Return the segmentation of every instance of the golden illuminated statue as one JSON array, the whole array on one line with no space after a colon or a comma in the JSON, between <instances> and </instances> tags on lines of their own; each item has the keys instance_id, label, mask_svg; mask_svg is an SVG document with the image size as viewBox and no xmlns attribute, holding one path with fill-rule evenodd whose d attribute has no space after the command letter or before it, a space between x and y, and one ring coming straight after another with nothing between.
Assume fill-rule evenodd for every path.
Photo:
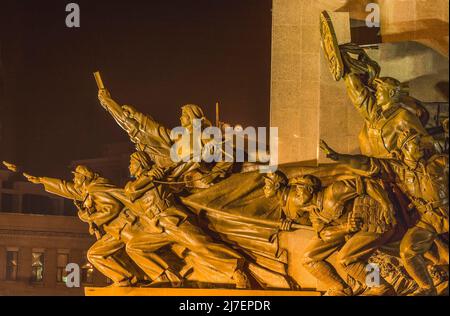
<instances>
[{"instance_id":1,"label":"golden illuminated statue","mask_svg":"<svg viewBox=\"0 0 450 316\"><path fill-rule=\"evenodd\" d=\"M176 203L173 195L166 186L157 182L151 174L155 170L164 175L163 170L155 166L148 155L143 151L133 153L130 160L130 174L136 179L129 182L125 188L125 193L133 203L132 208L135 213L148 219L153 225L154 231L133 238L127 245L127 252L134 261L139 264L141 256L155 251L167 245L178 245L198 256L218 273L228 276L235 283L237 288L245 288L249 287L247 276L243 271L244 258L240 254L223 244L213 241L200 227L195 224L195 220L181 205Z\"/></svg>"},{"instance_id":2,"label":"golden illuminated statue","mask_svg":"<svg viewBox=\"0 0 450 316\"><path fill-rule=\"evenodd\" d=\"M134 107L127 105L121 106L111 98L110 94L105 88L100 88L98 95L101 104L112 116L121 128L127 132L132 142L136 144L137 150L146 152L159 167L172 169L167 178L175 183L181 181L186 187L205 188L213 184L215 180L225 177L231 170L233 162L225 161L206 163L198 157L194 157L194 152L192 149L196 140L191 140L187 146L183 145L184 138L171 135L171 130L163 126L154 120L150 115L144 114L138 111ZM180 119L181 127L185 128L186 132L191 134L195 120L200 122L200 131L207 127L212 126L199 106L192 104L187 104L182 107L182 111ZM199 147L211 142L213 140L201 138ZM176 162L170 154L177 156L180 162ZM175 149L177 144L179 150ZM184 152L180 149L187 150ZM189 150L185 149L189 146Z\"/></svg>"},{"instance_id":3,"label":"golden illuminated statue","mask_svg":"<svg viewBox=\"0 0 450 316\"><path fill-rule=\"evenodd\" d=\"M332 150L325 142L321 142L322 149L327 153L327 157L347 165L350 171L367 177L371 177L391 193L406 230L406 234L401 236L400 253L405 268L418 285L418 289L411 295L436 295L436 289L427 267L429 262L425 258L429 258L435 264L440 263L446 265L448 271L448 241L443 241L437 236L448 233L448 154L440 154L443 148L425 130L424 125L428 117L418 101L405 95L402 90L402 85L398 80L388 77L379 78L380 68L376 62L370 59L363 49L354 44L338 45L331 21L327 13L323 12L321 18L322 46L332 74L335 80L344 79L349 97L355 107L364 119L364 126L359 136L360 149L363 155L351 155L339 154ZM430 250L437 247L439 255L430 255ZM419 212L419 220L415 222L413 209ZM411 202L409 206L407 200Z\"/></svg>"},{"instance_id":4,"label":"golden illuminated statue","mask_svg":"<svg viewBox=\"0 0 450 316\"><path fill-rule=\"evenodd\" d=\"M402 84L396 79L389 77L379 77L380 69L379 65L369 57L365 51L356 44L348 44L338 45L331 20L325 10L321 16L322 46L332 74L335 80L344 79L348 95L352 103L364 120L364 125L359 135L359 142L361 151L364 155L383 158L391 158L395 151L398 137L406 130L414 128L420 134L427 137L423 143L430 151L440 150L436 142L430 137L418 115L419 111L425 111L415 102L410 102L412 98L406 98L402 90Z\"/></svg>"},{"instance_id":5,"label":"golden illuminated statue","mask_svg":"<svg viewBox=\"0 0 450 316\"><path fill-rule=\"evenodd\" d=\"M365 287L366 281L366 261L377 249L388 241L392 234L395 223L392 206L382 190L377 184L369 180L360 178L337 181L322 189L321 181L316 177L309 174L292 179L289 183L295 194L293 200L297 209L307 213L314 229L317 234L306 248L302 263L307 270L315 277L325 283L328 289L325 295L339 296L352 295L352 289L339 275L331 264L325 260L335 252L338 253L338 262L346 273L358 282L360 286ZM266 197L270 197L275 192L283 192L287 188L285 178L279 171L269 176L265 188ZM363 295L394 295L395 291L389 283L382 279L380 286L366 289ZM299 211L286 214L295 221Z\"/></svg>"},{"instance_id":6,"label":"golden illuminated statue","mask_svg":"<svg viewBox=\"0 0 450 316\"><path fill-rule=\"evenodd\" d=\"M289 181L285 174L279 171L277 172L266 174L264 180L264 194L266 198L271 198L276 197L282 213L284 217L281 222L280 229L286 231L296 228L292 224L307 225L311 225L308 212L304 211L302 207L298 205L296 197L296 189L294 185L289 185Z\"/></svg>"},{"instance_id":7,"label":"golden illuminated statue","mask_svg":"<svg viewBox=\"0 0 450 316\"><path fill-rule=\"evenodd\" d=\"M78 215L82 221L87 222L91 233L96 235L97 240L88 251L87 258L98 270L113 281L115 286L129 286L145 280L140 279L129 260L123 260L124 249L133 260L139 258L135 262L146 274L153 284L162 283L172 284L174 286L179 286L181 280L160 257L155 254L146 252L133 243L133 251L129 253L128 246L136 238L148 234L148 226L126 206L126 198L122 190L113 185L108 181L84 166L76 166L73 182L68 182L63 180L45 177L37 177L24 174L30 182L44 185L46 191L75 201L79 210Z\"/></svg>"},{"instance_id":8,"label":"golden illuminated statue","mask_svg":"<svg viewBox=\"0 0 450 316\"><path fill-rule=\"evenodd\" d=\"M448 266L448 245L439 241L439 235L448 234L449 230L448 181L448 155L442 154L436 154L427 160L421 144L421 135L413 129L405 131L398 139L397 152L398 159L380 159L359 155L349 155L337 153L322 141L322 147L326 152L329 158L346 164L356 172L364 172L365 175L395 182L411 202L410 208L415 208L419 212L420 218L414 227L410 228L403 237L400 246L400 253L405 267L409 274L418 283L419 289L412 295L435 295L436 291L431 277L427 269L427 265L423 255L429 250L435 241L439 243L442 255L438 259Z\"/></svg>"}]
</instances>

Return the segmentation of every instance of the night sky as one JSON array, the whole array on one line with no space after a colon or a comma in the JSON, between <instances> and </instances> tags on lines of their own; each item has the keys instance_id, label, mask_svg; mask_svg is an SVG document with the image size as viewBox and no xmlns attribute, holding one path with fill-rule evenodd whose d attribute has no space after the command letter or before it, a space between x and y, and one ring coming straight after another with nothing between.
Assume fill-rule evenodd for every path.
<instances>
[{"instance_id":1,"label":"night sky","mask_svg":"<svg viewBox=\"0 0 450 316\"><path fill-rule=\"evenodd\" d=\"M96 85L92 75L93 71L100 70L106 86L119 104L130 104L170 127L179 126L180 107L187 103L194 103L202 106L208 117L214 120L215 101L221 102L221 119L226 122L248 126L267 126L269 122L270 64L271 36L271 0L189 0L105 1L101 0L77 1L81 10L81 28L69 28L65 27L65 5L71 1L18 1L0 0L0 120L2 124L0 159L14 160L32 172L53 176L66 172L71 160L99 157L103 144L125 142L129 139L98 103Z\"/></svg>"}]
</instances>

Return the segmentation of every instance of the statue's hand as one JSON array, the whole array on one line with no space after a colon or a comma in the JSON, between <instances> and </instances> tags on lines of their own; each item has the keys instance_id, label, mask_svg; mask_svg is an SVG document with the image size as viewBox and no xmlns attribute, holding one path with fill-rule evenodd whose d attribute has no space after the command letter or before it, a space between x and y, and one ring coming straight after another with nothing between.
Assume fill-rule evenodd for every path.
<instances>
[{"instance_id":1,"label":"statue's hand","mask_svg":"<svg viewBox=\"0 0 450 316\"><path fill-rule=\"evenodd\" d=\"M103 107L106 107L108 103L108 99L111 99L111 96L108 90L104 89L99 89L98 94L98 98L100 102Z\"/></svg>"},{"instance_id":2,"label":"statue's hand","mask_svg":"<svg viewBox=\"0 0 450 316\"><path fill-rule=\"evenodd\" d=\"M4 161L2 162L5 167L9 170L13 172L17 172L18 171L18 167L14 164Z\"/></svg>"},{"instance_id":3,"label":"statue's hand","mask_svg":"<svg viewBox=\"0 0 450 316\"><path fill-rule=\"evenodd\" d=\"M283 219L281 220L280 229L282 231L290 231L292 226L293 221L290 219Z\"/></svg>"},{"instance_id":4,"label":"statue's hand","mask_svg":"<svg viewBox=\"0 0 450 316\"><path fill-rule=\"evenodd\" d=\"M347 224L347 231L350 233L354 233L360 230L361 230L363 223L361 218L349 216Z\"/></svg>"},{"instance_id":5,"label":"statue's hand","mask_svg":"<svg viewBox=\"0 0 450 316\"><path fill-rule=\"evenodd\" d=\"M137 111L133 106L129 105L123 105L122 108L123 112L126 116L130 118L134 118Z\"/></svg>"},{"instance_id":6,"label":"statue's hand","mask_svg":"<svg viewBox=\"0 0 450 316\"><path fill-rule=\"evenodd\" d=\"M29 182L37 184L43 183L42 182L40 177L36 177L28 174L27 173L23 173L23 175Z\"/></svg>"},{"instance_id":7,"label":"statue's hand","mask_svg":"<svg viewBox=\"0 0 450 316\"><path fill-rule=\"evenodd\" d=\"M343 44L339 45L339 50L340 48L341 53L350 53L358 56L367 55L363 48L362 48L358 45L354 43L345 43L347 44Z\"/></svg>"},{"instance_id":8,"label":"statue's hand","mask_svg":"<svg viewBox=\"0 0 450 316\"><path fill-rule=\"evenodd\" d=\"M151 168L152 169L148 171L147 175L155 180L161 180L164 178L165 174L165 170L162 168L158 167L155 165Z\"/></svg>"},{"instance_id":9,"label":"statue's hand","mask_svg":"<svg viewBox=\"0 0 450 316\"><path fill-rule=\"evenodd\" d=\"M325 141L321 139L320 142L320 148L326 155L326 157L331 159L335 161L339 161L339 154L330 147Z\"/></svg>"}]
</instances>

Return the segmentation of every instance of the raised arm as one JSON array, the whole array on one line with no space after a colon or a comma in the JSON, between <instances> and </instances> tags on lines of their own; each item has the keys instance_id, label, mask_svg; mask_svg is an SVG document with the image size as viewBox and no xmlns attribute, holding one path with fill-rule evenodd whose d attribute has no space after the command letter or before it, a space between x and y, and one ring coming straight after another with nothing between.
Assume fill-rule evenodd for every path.
<instances>
[{"instance_id":1,"label":"raised arm","mask_svg":"<svg viewBox=\"0 0 450 316\"><path fill-rule=\"evenodd\" d=\"M119 126L127 132L131 136L129 137L134 137L138 130L138 122L134 119L130 118L127 111L115 101L111 97L110 93L105 89L100 89L98 93L98 98L103 108L110 113Z\"/></svg>"},{"instance_id":2,"label":"raised arm","mask_svg":"<svg viewBox=\"0 0 450 316\"><path fill-rule=\"evenodd\" d=\"M365 85L357 74L349 73L344 76L344 80L346 85L347 93L352 103L359 113L364 119L370 120L373 116L375 112L376 104L376 98L372 91Z\"/></svg>"},{"instance_id":3,"label":"raised arm","mask_svg":"<svg viewBox=\"0 0 450 316\"><path fill-rule=\"evenodd\" d=\"M343 77L346 85L348 96L355 107L363 118L370 120L375 111L376 103L376 97L369 87L372 83L374 79L378 77L380 70L380 68L378 64L370 58L364 50L355 44L346 44L340 46L341 55L344 65L345 73ZM357 58L351 56L356 54Z\"/></svg>"}]
</instances>

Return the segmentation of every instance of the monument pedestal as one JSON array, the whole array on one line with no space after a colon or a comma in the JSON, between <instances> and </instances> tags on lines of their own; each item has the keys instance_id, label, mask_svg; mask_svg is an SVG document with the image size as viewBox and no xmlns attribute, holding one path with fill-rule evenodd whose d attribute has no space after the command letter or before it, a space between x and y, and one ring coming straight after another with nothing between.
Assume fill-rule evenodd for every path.
<instances>
[{"instance_id":1,"label":"monument pedestal","mask_svg":"<svg viewBox=\"0 0 450 316\"><path fill-rule=\"evenodd\" d=\"M320 296L320 292L312 291L293 291L285 290L287 291L273 290L249 290L227 289L203 289L181 288L144 288L122 287L107 287L103 288L93 287L85 287L85 296L181 296L188 297L211 296L226 296L230 297L241 296L265 296L269 297L278 296Z\"/></svg>"}]
</instances>

